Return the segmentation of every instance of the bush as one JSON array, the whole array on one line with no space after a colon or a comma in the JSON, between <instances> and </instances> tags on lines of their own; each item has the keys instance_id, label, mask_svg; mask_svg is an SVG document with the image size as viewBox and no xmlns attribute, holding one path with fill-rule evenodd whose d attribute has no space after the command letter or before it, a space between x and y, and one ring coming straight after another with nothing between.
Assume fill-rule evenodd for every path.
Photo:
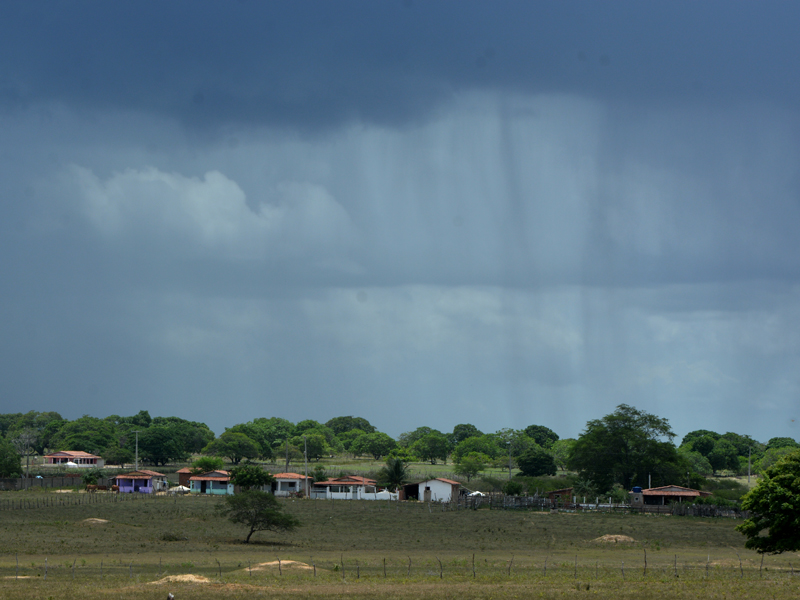
<instances>
[{"instance_id":1,"label":"bush","mask_svg":"<svg viewBox=\"0 0 800 600\"><path fill-rule=\"evenodd\" d=\"M523 484L520 481L512 479L503 484L502 489L503 493L507 495L513 496L517 496L522 495L524 488Z\"/></svg>"}]
</instances>

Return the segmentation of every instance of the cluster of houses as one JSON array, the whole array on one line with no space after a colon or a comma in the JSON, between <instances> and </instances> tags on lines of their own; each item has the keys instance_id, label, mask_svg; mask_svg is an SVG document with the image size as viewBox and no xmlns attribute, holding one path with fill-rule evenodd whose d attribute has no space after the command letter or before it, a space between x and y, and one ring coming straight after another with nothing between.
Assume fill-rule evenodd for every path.
<instances>
[{"instance_id":1,"label":"cluster of houses","mask_svg":"<svg viewBox=\"0 0 800 600\"><path fill-rule=\"evenodd\" d=\"M287 472L274 474L272 483L264 488L277 496L307 496L313 499L401 500L412 499L427 502L451 502L465 492L458 482L443 478L434 478L404 485L397 492L391 492L379 487L375 480L353 475L316 482L311 478L300 474ZM665 486L647 489L635 486L629 494L631 507L644 510L675 503L692 502L711 493L680 486ZM179 486L171 489L190 493L219 495L234 494L236 490L228 471L218 470L196 475L189 467L178 470ZM170 489L166 475L150 470L143 469L116 476L115 482L121 493L156 493ZM44 467L101 468L105 465L101 457L78 451L60 451L44 456ZM579 499L574 496L572 487L549 492L548 497L555 506L577 504Z\"/></svg>"}]
</instances>

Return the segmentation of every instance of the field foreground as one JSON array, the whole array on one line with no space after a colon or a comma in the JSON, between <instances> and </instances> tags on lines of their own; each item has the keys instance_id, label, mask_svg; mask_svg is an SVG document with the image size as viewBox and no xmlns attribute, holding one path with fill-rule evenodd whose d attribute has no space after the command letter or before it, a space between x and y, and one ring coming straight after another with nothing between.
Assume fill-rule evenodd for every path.
<instances>
[{"instance_id":1,"label":"field foreground","mask_svg":"<svg viewBox=\"0 0 800 600\"><path fill-rule=\"evenodd\" d=\"M177 598L291 597L296 598L380 597L385 598L549 598L580 595L607 598L796 598L800 589L800 560L796 554L762 557L743 548L743 537L734 531L736 520L612 514L579 514L486 510L443 510L441 506L420 503L283 501L286 510L299 518L304 526L291 534L257 533L252 544L243 544L244 529L215 516L217 499L189 497L114 501L87 498L85 504L55 505L51 502L23 503L25 508L0 511L0 598L165 598L169 592Z\"/></svg>"}]
</instances>

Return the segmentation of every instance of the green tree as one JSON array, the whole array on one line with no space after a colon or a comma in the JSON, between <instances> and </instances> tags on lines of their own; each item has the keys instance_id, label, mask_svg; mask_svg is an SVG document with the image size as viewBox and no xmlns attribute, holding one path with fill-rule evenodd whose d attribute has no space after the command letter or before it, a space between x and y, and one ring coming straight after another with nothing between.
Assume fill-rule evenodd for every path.
<instances>
[{"instance_id":1,"label":"green tree","mask_svg":"<svg viewBox=\"0 0 800 600\"><path fill-rule=\"evenodd\" d=\"M407 465L403 460L396 458L388 457L385 466L380 469L377 479L379 484L386 487L392 491L396 490L408 481L409 474Z\"/></svg>"},{"instance_id":2,"label":"green tree","mask_svg":"<svg viewBox=\"0 0 800 600\"><path fill-rule=\"evenodd\" d=\"M20 476L22 474L21 457L12 443L4 437L0 437L0 477L8 478Z\"/></svg>"},{"instance_id":3,"label":"green tree","mask_svg":"<svg viewBox=\"0 0 800 600\"><path fill-rule=\"evenodd\" d=\"M751 516L735 529L747 537L745 546L761 553L769 553L773 554L800 550L800 488L800 450L783 457L774 465L766 470L757 486L746 494L742 502L742 508L751 512Z\"/></svg>"},{"instance_id":4,"label":"green tree","mask_svg":"<svg viewBox=\"0 0 800 600\"><path fill-rule=\"evenodd\" d=\"M461 456L456 460L456 464L454 470L456 474L466 477L468 482L481 472L485 470L487 464L491 459L484 454L477 452L471 452Z\"/></svg>"},{"instance_id":5,"label":"green tree","mask_svg":"<svg viewBox=\"0 0 800 600\"><path fill-rule=\"evenodd\" d=\"M106 448L117 440L114 424L85 414L80 418L62 425L50 441L53 449L61 450L82 451L98 455Z\"/></svg>"},{"instance_id":6,"label":"green tree","mask_svg":"<svg viewBox=\"0 0 800 600\"><path fill-rule=\"evenodd\" d=\"M549 450L553 456L556 466L562 470L566 470L571 452L576 440L572 438L566 438L564 439L560 439L553 443Z\"/></svg>"},{"instance_id":7,"label":"green tree","mask_svg":"<svg viewBox=\"0 0 800 600\"><path fill-rule=\"evenodd\" d=\"M251 536L257 531L291 531L300 525L299 521L294 517L283 512L283 508L272 494L258 490L250 489L234 495L227 495L217 506L217 510L220 515L225 516L233 523L244 525L250 529L244 541L249 544Z\"/></svg>"},{"instance_id":8,"label":"green tree","mask_svg":"<svg viewBox=\"0 0 800 600\"><path fill-rule=\"evenodd\" d=\"M683 446L678 449L679 456L684 459L694 473L703 477L709 476L713 474L713 468L708 459L699 452L688 450Z\"/></svg>"},{"instance_id":9,"label":"green tree","mask_svg":"<svg viewBox=\"0 0 800 600\"><path fill-rule=\"evenodd\" d=\"M357 429L367 433L373 433L377 431L375 427L370 424L366 419L360 417L346 416L340 416L332 419L325 423L325 426L331 429L338 437L341 434Z\"/></svg>"},{"instance_id":10,"label":"green tree","mask_svg":"<svg viewBox=\"0 0 800 600\"><path fill-rule=\"evenodd\" d=\"M189 458L174 426L154 425L139 433L139 450L142 457L146 460L156 465L164 465L172 461L183 461Z\"/></svg>"},{"instance_id":11,"label":"green tree","mask_svg":"<svg viewBox=\"0 0 800 600\"><path fill-rule=\"evenodd\" d=\"M471 453L480 453L492 459L496 458L501 455L501 450L496 439L490 435L482 435L467 438L458 443L453 450L453 457L455 461Z\"/></svg>"},{"instance_id":12,"label":"green tree","mask_svg":"<svg viewBox=\"0 0 800 600\"><path fill-rule=\"evenodd\" d=\"M224 461L219 456L203 456L192 462L190 467L193 475L198 475L223 469L224 465Z\"/></svg>"},{"instance_id":13,"label":"green tree","mask_svg":"<svg viewBox=\"0 0 800 600\"><path fill-rule=\"evenodd\" d=\"M685 435L681 442L681 446L685 446L689 444L693 444L696 440L703 437L710 437L714 442L721 437L719 433L713 431L701 429L702 430L695 430L690 432ZM702 452L699 448L693 447L694 450ZM703 455L707 457L707 454Z\"/></svg>"},{"instance_id":14,"label":"green tree","mask_svg":"<svg viewBox=\"0 0 800 600\"><path fill-rule=\"evenodd\" d=\"M380 460L383 456L387 456L397 445L394 439L382 432L376 432L372 433L364 433L351 443L350 452L361 454L364 453L372 455L375 460Z\"/></svg>"},{"instance_id":15,"label":"green tree","mask_svg":"<svg viewBox=\"0 0 800 600\"><path fill-rule=\"evenodd\" d=\"M531 448L517 459L518 465L522 475L529 476L556 475L557 470L555 462L551 453L538 446Z\"/></svg>"},{"instance_id":16,"label":"green tree","mask_svg":"<svg viewBox=\"0 0 800 600\"><path fill-rule=\"evenodd\" d=\"M418 439L411 447L412 451L421 459L430 462L430 464L436 464L437 460L440 459L446 462L449 449L449 444L447 438L440 432L432 432Z\"/></svg>"},{"instance_id":17,"label":"green tree","mask_svg":"<svg viewBox=\"0 0 800 600\"><path fill-rule=\"evenodd\" d=\"M415 431L401 433L398 439L398 445L405 447L411 447L418 440L432 433L436 433L443 435L439 431L426 426L422 426L414 430Z\"/></svg>"},{"instance_id":18,"label":"green tree","mask_svg":"<svg viewBox=\"0 0 800 600\"><path fill-rule=\"evenodd\" d=\"M291 443L295 446L302 452L307 448L307 458L319 461L322 457L330 454L330 449L324 436L320 434L314 433L314 430L308 430L308 433L304 436L298 436L291 439Z\"/></svg>"},{"instance_id":19,"label":"green tree","mask_svg":"<svg viewBox=\"0 0 800 600\"><path fill-rule=\"evenodd\" d=\"M574 445L569 460L569 467L580 472L580 476L595 481L600 489L610 489L615 482L628 489L633 485L646 485L650 474L656 485L666 485L680 479L683 465L671 440L674 436L667 420L621 403L614 412L600 419L589 421L584 431Z\"/></svg>"},{"instance_id":20,"label":"green tree","mask_svg":"<svg viewBox=\"0 0 800 600\"><path fill-rule=\"evenodd\" d=\"M457 424L454 428L450 438L451 445L454 446L468 438L481 436L484 434L472 424Z\"/></svg>"},{"instance_id":21,"label":"green tree","mask_svg":"<svg viewBox=\"0 0 800 600\"><path fill-rule=\"evenodd\" d=\"M738 453L736 447L729 441L722 437L715 442L714 447L707 457L710 464L715 472L728 469L733 470L738 470L739 464Z\"/></svg>"},{"instance_id":22,"label":"green tree","mask_svg":"<svg viewBox=\"0 0 800 600\"><path fill-rule=\"evenodd\" d=\"M274 479L272 475L257 464L251 463L245 463L234 467L230 470L231 482L244 490L260 488L271 483Z\"/></svg>"},{"instance_id":23,"label":"green tree","mask_svg":"<svg viewBox=\"0 0 800 600\"><path fill-rule=\"evenodd\" d=\"M776 437L770 439L767 443L766 449L785 448L783 447L796 448L800 448L800 444L792 438L788 437Z\"/></svg>"},{"instance_id":24,"label":"green tree","mask_svg":"<svg viewBox=\"0 0 800 600\"><path fill-rule=\"evenodd\" d=\"M786 446L779 446L772 448L768 448L757 463L756 462L758 470L762 471L767 469L775 464L783 457L796 451L798 447Z\"/></svg>"},{"instance_id":25,"label":"green tree","mask_svg":"<svg viewBox=\"0 0 800 600\"><path fill-rule=\"evenodd\" d=\"M204 454L227 457L234 465L238 465L243 458L256 458L259 454L259 449L257 444L252 439L241 433L226 431L218 438L207 445L203 450Z\"/></svg>"},{"instance_id":26,"label":"green tree","mask_svg":"<svg viewBox=\"0 0 800 600\"><path fill-rule=\"evenodd\" d=\"M523 484L517 480L512 479L505 482L502 487L502 491L505 495L514 496L519 496L523 494L524 488Z\"/></svg>"},{"instance_id":27,"label":"green tree","mask_svg":"<svg viewBox=\"0 0 800 600\"><path fill-rule=\"evenodd\" d=\"M524 433L533 440L540 446L549 450L554 442L558 441L559 437L553 430L541 425L530 425L524 429Z\"/></svg>"}]
</instances>

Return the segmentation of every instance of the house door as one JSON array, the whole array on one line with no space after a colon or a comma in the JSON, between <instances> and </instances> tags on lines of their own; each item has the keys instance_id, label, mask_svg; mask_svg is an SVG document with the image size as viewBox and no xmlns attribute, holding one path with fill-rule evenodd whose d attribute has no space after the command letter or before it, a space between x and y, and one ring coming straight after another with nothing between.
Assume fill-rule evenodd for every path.
<instances>
[{"instance_id":1,"label":"house door","mask_svg":"<svg viewBox=\"0 0 800 600\"><path fill-rule=\"evenodd\" d=\"M200 492L202 493L206 493L207 486L207 482L205 481L201 481L200 484L201 482Z\"/></svg>"},{"instance_id":2,"label":"house door","mask_svg":"<svg viewBox=\"0 0 800 600\"><path fill-rule=\"evenodd\" d=\"M428 486L426 486L424 492L424 500L422 501L428 502L432 501L431 500L431 488Z\"/></svg>"}]
</instances>

